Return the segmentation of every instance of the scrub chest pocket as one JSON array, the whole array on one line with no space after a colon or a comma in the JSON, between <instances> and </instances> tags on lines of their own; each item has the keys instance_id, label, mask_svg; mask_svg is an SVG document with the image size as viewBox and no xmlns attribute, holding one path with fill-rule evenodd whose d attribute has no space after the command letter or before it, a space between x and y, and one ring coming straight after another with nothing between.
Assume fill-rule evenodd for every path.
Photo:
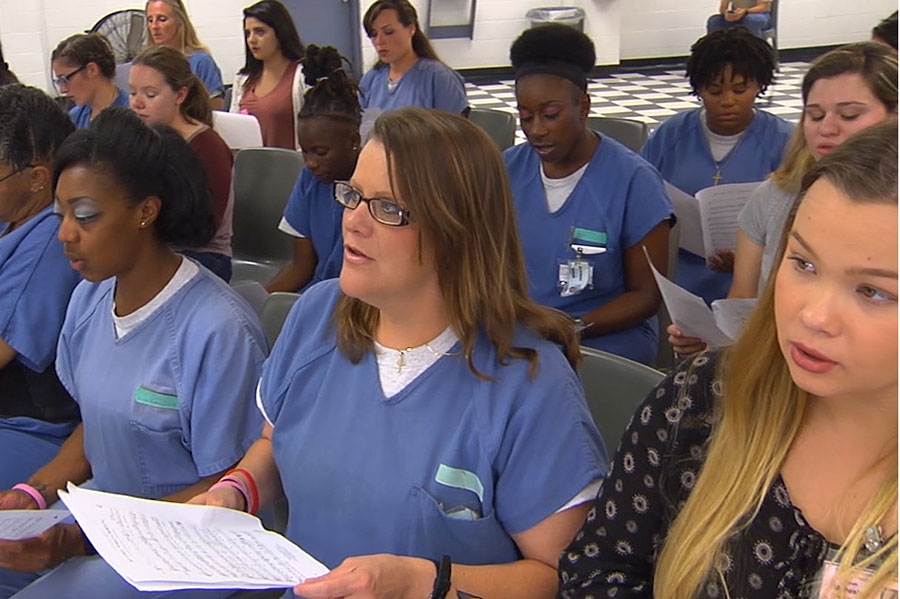
<instances>
[{"instance_id":1,"label":"scrub chest pocket","mask_svg":"<svg viewBox=\"0 0 900 599\"><path fill-rule=\"evenodd\" d=\"M196 467L191 459L189 449L185 442L178 397L174 389L150 386L140 386L134 391L129 427L134 440L141 480L142 492L149 497L162 497L183 489L186 481L197 479Z\"/></svg>"}]
</instances>

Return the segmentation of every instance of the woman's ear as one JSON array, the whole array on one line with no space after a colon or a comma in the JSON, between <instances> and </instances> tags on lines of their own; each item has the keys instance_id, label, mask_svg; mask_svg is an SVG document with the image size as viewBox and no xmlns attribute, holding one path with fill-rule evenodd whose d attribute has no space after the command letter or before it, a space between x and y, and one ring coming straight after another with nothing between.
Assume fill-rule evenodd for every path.
<instances>
[{"instance_id":1,"label":"woman's ear","mask_svg":"<svg viewBox=\"0 0 900 599\"><path fill-rule=\"evenodd\" d=\"M37 164L30 169L29 178L29 188L32 193L37 193L43 190L51 184L52 175L49 167L42 164Z\"/></svg>"},{"instance_id":2,"label":"woman's ear","mask_svg":"<svg viewBox=\"0 0 900 599\"><path fill-rule=\"evenodd\" d=\"M140 228L148 228L156 221L159 216L161 209L161 201L159 197L154 195L155 196L149 196L144 199L138 210Z\"/></svg>"}]
</instances>

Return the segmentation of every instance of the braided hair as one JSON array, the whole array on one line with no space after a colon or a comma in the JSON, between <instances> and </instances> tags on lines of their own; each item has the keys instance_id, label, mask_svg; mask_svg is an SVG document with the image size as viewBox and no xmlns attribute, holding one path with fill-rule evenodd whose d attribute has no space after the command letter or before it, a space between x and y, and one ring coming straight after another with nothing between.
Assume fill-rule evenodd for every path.
<instances>
[{"instance_id":1,"label":"braided hair","mask_svg":"<svg viewBox=\"0 0 900 599\"><path fill-rule=\"evenodd\" d=\"M75 129L74 125L66 112L49 96L37 88L16 84L11 84L0 87L0 159L14 169L21 169L32 163L43 162L50 163L65 140Z\"/></svg>"},{"instance_id":2,"label":"braided hair","mask_svg":"<svg viewBox=\"0 0 900 599\"><path fill-rule=\"evenodd\" d=\"M776 65L773 51L767 42L755 36L743 27L715 31L697 40L691 47L691 53L686 66L686 73L694 94L699 95L700 91L712 84L721 74L726 65L731 65L733 76L742 76L745 80L755 82L759 87L759 94L763 93L772 82Z\"/></svg>"},{"instance_id":3,"label":"braided hair","mask_svg":"<svg viewBox=\"0 0 900 599\"><path fill-rule=\"evenodd\" d=\"M298 115L299 119L322 116L353 123L359 126L362 112L359 102L359 89L357 84L347 73L343 67L345 60L334 47L309 44L301 61L306 84L310 87L304 95L304 103Z\"/></svg>"}]
</instances>

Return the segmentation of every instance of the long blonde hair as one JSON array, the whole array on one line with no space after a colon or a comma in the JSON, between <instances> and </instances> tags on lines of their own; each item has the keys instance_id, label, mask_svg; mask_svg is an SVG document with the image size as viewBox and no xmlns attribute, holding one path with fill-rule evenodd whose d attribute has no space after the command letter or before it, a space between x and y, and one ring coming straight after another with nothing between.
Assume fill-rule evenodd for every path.
<instances>
[{"instance_id":1,"label":"long blonde hair","mask_svg":"<svg viewBox=\"0 0 900 599\"><path fill-rule=\"evenodd\" d=\"M812 64L802 81L801 90L803 105L807 103L810 91L816 81L845 74L859 74L864 80L872 93L884 106L888 112L896 110L898 102L897 82L898 72L897 53L887 45L873 42L859 42L840 47L817 58ZM815 160L807 144L804 133L805 111L794 132L786 150L782 164L771 176L772 180L786 192L795 193L799 191L803 177L815 164Z\"/></svg>"},{"instance_id":2,"label":"long blonde hair","mask_svg":"<svg viewBox=\"0 0 900 599\"><path fill-rule=\"evenodd\" d=\"M571 319L562 312L535 304L529 297L527 278L506 170L496 146L483 130L464 118L441 111L410 107L385 113L377 119L371 136L385 146L392 191L405 203L420 230L419 246L426 242L433 248L440 289L454 330L460 338L469 367L476 376L482 376L475 367L472 354L478 334L482 331L495 347L501 363L510 358L529 360L533 377L538 362L534 350L511 345L519 323L561 346L574 367L581 355ZM342 294L336 310L338 347L355 363L370 349L380 314L375 307Z\"/></svg>"},{"instance_id":3,"label":"long blonde hair","mask_svg":"<svg viewBox=\"0 0 900 599\"><path fill-rule=\"evenodd\" d=\"M740 339L725 353L719 366L723 382L723 398L717 407L713 434L710 439L706 459L692 491L670 529L659 556L654 577L654 596L658 599L690 599L702 585L714 578L725 584L725 574L716 561L732 537L756 517L764 498L779 472L808 408L809 395L795 384L780 349L774 324L775 268L762 296ZM826 178L854 202L897 204L897 121L891 120L858 133L823 159L802 179L801 197L817 179ZM866 528L883 520L892 510L898 496L896 437L893 465L840 548L837 580L846 583L859 568L875 567L876 572L857 598L877 597L876 590L897 576L898 545L896 535L872 554L862 559ZM786 235L792 229L793 213L787 222L779 253L779 263L783 257Z\"/></svg>"},{"instance_id":4,"label":"long blonde hair","mask_svg":"<svg viewBox=\"0 0 900 599\"><path fill-rule=\"evenodd\" d=\"M172 13L178 24L179 38L179 50L184 54L189 55L199 51L209 52L209 50L205 45L201 43L189 17L182 0L148 0L145 5L145 12L147 7L151 2L158 1L164 2L171 8ZM155 46L152 36L149 31L149 20L147 26L147 47Z\"/></svg>"}]
</instances>

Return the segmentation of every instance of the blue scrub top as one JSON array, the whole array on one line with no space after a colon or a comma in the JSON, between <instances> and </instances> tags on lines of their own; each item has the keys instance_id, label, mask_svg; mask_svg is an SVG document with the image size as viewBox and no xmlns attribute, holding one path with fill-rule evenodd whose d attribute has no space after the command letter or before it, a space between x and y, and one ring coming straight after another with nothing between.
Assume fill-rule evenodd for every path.
<instances>
[{"instance_id":1,"label":"blue scrub top","mask_svg":"<svg viewBox=\"0 0 900 599\"><path fill-rule=\"evenodd\" d=\"M154 499L180 491L205 477L232 467L259 436L262 423L253 395L267 347L260 323L251 307L214 274L201 267L198 273L126 336L117 339L112 315L115 278L98 283L82 282L73 293L59 341L57 364L58 377L81 407L85 450L97 489Z\"/></svg>"},{"instance_id":2,"label":"blue scrub top","mask_svg":"<svg viewBox=\"0 0 900 599\"><path fill-rule=\"evenodd\" d=\"M512 345L536 349L539 357L536 377L529 378L529 362L513 358L501 365L492 346L482 334L476 341L473 356L477 369L491 379L483 381L472 374L458 344L395 396L384 398L373 352L369 352L355 365L337 349L332 315L340 292L338 280L328 280L309 289L294 306L264 370L259 390L263 406L274 425L273 451L290 509L286 535L332 569L348 556L383 553L439 559L442 554L451 555L457 564L509 563L520 557L511 535L525 531L549 517L590 483L604 476L608 462L606 450L588 411L579 380L557 346L520 327Z\"/></svg>"},{"instance_id":3,"label":"blue scrub top","mask_svg":"<svg viewBox=\"0 0 900 599\"><path fill-rule=\"evenodd\" d=\"M639 156L611 138L602 137L581 179L560 209L552 214L549 210L542 180L540 158L527 143L508 148L503 154L509 175L532 296L536 302L559 309L575 317L581 317L625 293L625 251L635 245L655 227L672 216L672 208L658 172ZM559 282L560 265L577 256L570 246L574 227L605 236L605 252L582 257L593 266L593 287L568 297L562 297ZM646 363L652 362L658 352L655 317L631 327L605 335L583 338L582 344Z\"/></svg>"},{"instance_id":4,"label":"blue scrub top","mask_svg":"<svg viewBox=\"0 0 900 599\"><path fill-rule=\"evenodd\" d=\"M694 109L677 114L666 120L646 143L640 154L659 170L665 180L690 195L713 185L715 173L720 172L722 184L762 181L780 166L785 148L795 127L781 118L759 109L735 147L718 164L713 158L700 121L702 109ZM732 280L732 273L719 273L708 268L704 257L697 256L685 250L679 250L679 260L676 272L676 281L682 286L709 302L727 296Z\"/></svg>"},{"instance_id":5,"label":"blue scrub top","mask_svg":"<svg viewBox=\"0 0 900 599\"><path fill-rule=\"evenodd\" d=\"M224 86L220 69L209 53L202 51L197 51L187 57L189 63L193 72L203 83L211 97L220 96L224 94Z\"/></svg>"},{"instance_id":6,"label":"blue scrub top","mask_svg":"<svg viewBox=\"0 0 900 599\"><path fill-rule=\"evenodd\" d=\"M284 218L293 229L312 242L317 258L317 264L312 279L302 290L322 280L339 277L342 265L343 257L343 247L341 221L344 208L334 200L334 184L324 183L317 179L308 168L304 167L293 189L284 211Z\"/></svg>"},{"instance_id":7,"label":"blue scrub top","mask_svg":"<svg viewBox=\"0 0 900 599\"><path fill-rule=\"evenodd\" d=\"M69 116L77 128L85 128L89 126L91 121L91 113L92 107L90 103L82 106L74 106L69 112ZM130 107L129 95L125 90L117 89L118 93L111 106Z\"/></svg>"},{"instance_id":8,"label":"blue scrub top","mask_svg":"<svg viewBox=\"0 0 900 599\"><path fill-rule=\"evenodd\" d=\"M378 108L387 111L409 106L416 106L439 109L458 114L468 107L464 80L461 75L440 61L420 57L416 62L401 78L393 90L388 89L389 65L384 65L371 69L360 80L361 100L362 108Z\"/></svg>"}]
</instances>

